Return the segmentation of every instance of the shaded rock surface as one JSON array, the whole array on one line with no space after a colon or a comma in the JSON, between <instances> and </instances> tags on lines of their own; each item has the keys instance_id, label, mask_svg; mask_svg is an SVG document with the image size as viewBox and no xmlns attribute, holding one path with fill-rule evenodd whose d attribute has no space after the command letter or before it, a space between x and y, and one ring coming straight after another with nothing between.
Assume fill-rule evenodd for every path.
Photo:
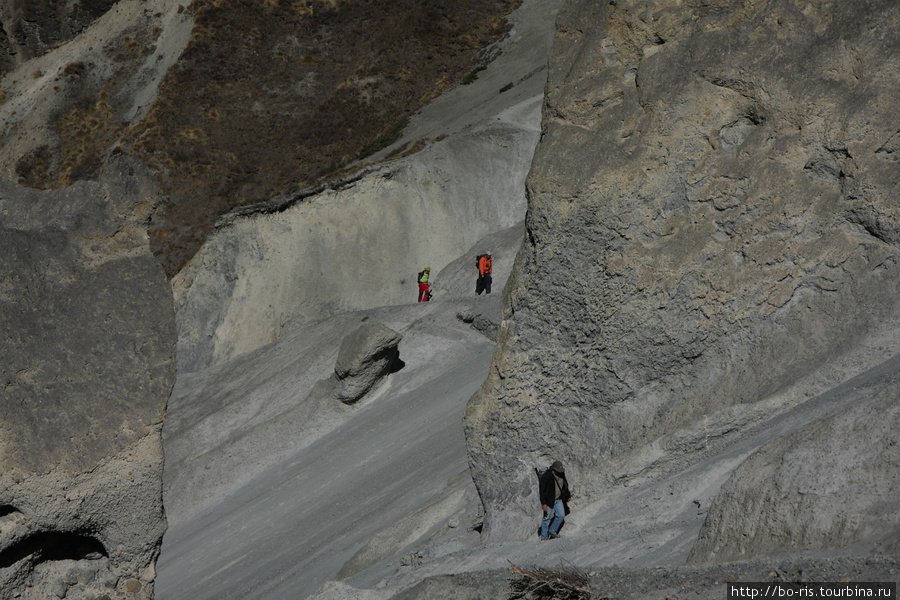
<instances>
[{"instance_id":1,"label":"shaded rock surface","mask_svg":"<svg viewBox=\"0 0 900 600\"><path fill-rule=\"evenodd\" d=\"M898 555L900 551L900 508L896 492L900 485L900 444L898 438L898 395L900 384L896 380L876 394L766 445L737 468L715 499L689 559L693 563L724 562L752 557L773 556L819 549L834 549L861 555Z\"/></svg>"},{"instance_id":2,"label":"shaded rock surface","mask_svg":"<svg viewBox=\"0 0 900 600\"><path fill-rule=\"evenodd\" d=\"M896 133L899 6L891 2L817 5L779 2L730 1L716 4L652 2L569 2L559 17L543 115L544 130L528 180L527 236L504 297L504 321L491 374L466 411L466 433L473 475L486 509L485 530L487 540L526 539L538 514L532 469L561 458L587 503L622 487L670 472L729 442L748 428L896 354L898 307L897 195L900 176L890 150Z\"/></svg>"},{"instance_id":3,"label":"shaded rock surface","mask_svg":"<svg viewBox=\"0 0 900 600\"><path fill-rule=\"evenodd\" d=\"M54 193L26 189L0 181L0 304L3 394L0 398L0 564L0 598L46 599L53 590L101 594L123 599L125 580L134 580L142 590L129 597L152 598L155 562L166 523L162 505L162 448L160 434L167 398L174 382L175 335L173 301L164 273L149 249L145 223L160 195L147 170L131 159L122 158L110 165L100 183L83 183ZM69 569L82 574L73 578L64 577Z\"/></svg>"},{"instance_id":4,"label":"shaded rock surface","mask_svg":"<svg viewBox=\"0 0 900 600\"><path fill-rule=\"evenodd\" d=\"M342 340L334 370L334 378L341 388L336 392L339 400L347 404L353 404L369 391L383 377L402 368L403 362L400 358L398 346L403 336L378 322L368 322L349 334Z\"/></svg>"}]
</instances>

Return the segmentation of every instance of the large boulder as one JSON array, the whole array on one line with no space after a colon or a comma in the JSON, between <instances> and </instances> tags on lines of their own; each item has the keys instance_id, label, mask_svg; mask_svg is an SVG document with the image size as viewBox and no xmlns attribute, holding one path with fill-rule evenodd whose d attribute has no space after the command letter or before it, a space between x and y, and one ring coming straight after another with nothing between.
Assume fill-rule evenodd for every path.
<instances>
[{"instance_id":1,"label":"large boulder","mask_svg":"<svg viewBox=\"0 0 900 600\"><path fill-rule=\"evenodd\" d=\"M167 400L175 376L175 322L171 291L161 267L150 252L145 225L159 194L145 168L126 158L111 163L100 183L80 183L57 192L38 192L0 181L0 367L3 392L0 396L0 598L44 599L78 593L116 598L152 598L155 562L166 525L162 502L162 450L160 433Z\"/></svg>"},{"instance_id":2,"label":"large boulder","mask_svg":"<svg viewBox=\"0 0 900 600\"><path fill-rule=\"evenodd\" d=\"M737 468L715 499L689 559L690 563L727 562L752 558L824 549L868 555L880 554L899 555L900 549L900 405L897 401L900 385L896 382L873 396L766 445Z\"/></svg>"},{"instance_id":3,"label":"large boulder","mask_svg":"<svg viewBox=\"0 0 900 600\"><path fill-rule=\"evenodd\" d=\"M663 0L572 0L561 13L551 59L542 135L527 183L529 205L525 240L504 297L504 321L490 376L468 405L466 428L471 467L486 510L484 532L490 540L530 536L539 511L533 467L563 459L584 503L622 485L683 464L763 419L834 383L818 376L827 365L843 364L835 373L851 373L883 360L885 354L864 350L873 338L897 339L900 228L898 150L900 6L888 0L847 3L739 0L673 3ZM791 386L804 379L804 394Z\"/></svg>"},{"instance_id":4,"label":"large boulder","mask_svg":"<svg viewBox=\"0 0 900 600\"><path fill-rule=\"evenodd\" d=\"M334 378L338 386L336 393L338 399L346 404L353 404L373 388L378 381L387 375L400 369L404 363L400 358L398 346L403 336L379 322L367 322L346 336L341 343L334 371Z\"/></svg>"}]
</instances>

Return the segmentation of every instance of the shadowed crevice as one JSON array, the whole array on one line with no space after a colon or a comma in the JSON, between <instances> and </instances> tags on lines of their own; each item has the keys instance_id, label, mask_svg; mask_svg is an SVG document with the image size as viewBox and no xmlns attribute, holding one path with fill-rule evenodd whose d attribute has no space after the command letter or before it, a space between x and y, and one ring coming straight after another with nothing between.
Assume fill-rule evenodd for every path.
<instances>
[{"instance_id":1,"label":"shadowed crevice","mask_svg":"<svg viewBox=\"0 0 900 600\"><path fill-rule=\"evenodd\" d=\"M7 568L24 559L31 557L35 564L49 561L95 559L108 556L106 549L100 541L89 535L74 533L52 532L42 532L28 537L21 541L0 552L0 569Z\"/></svg>"}]
</instances>

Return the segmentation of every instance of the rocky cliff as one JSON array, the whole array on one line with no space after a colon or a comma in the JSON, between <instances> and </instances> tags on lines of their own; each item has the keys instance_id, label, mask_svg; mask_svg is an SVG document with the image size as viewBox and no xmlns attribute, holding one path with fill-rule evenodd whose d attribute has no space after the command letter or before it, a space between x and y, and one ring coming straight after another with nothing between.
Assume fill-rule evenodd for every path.
<instances>
[{"instance_id":1,"label":"rocky cliff","mask_svg":"<svg viewBox=\"0 0 900 600\"><path fill-rule=\"evenodd\" d=\"M406 303L415 298L417 272L428 265L436 273L486 235L521 223L525 203L522 190L538 132L539 96L525 99L521 120L481 124L459 135L424 149L414 156L378 168L366 175L298 201L285 197L285 207L260 207L248 218L236 217L222 223L191 262L173 280L179 324L179 368L184 372L194 372L279 339L290 327L354 310ZM435 282L436 295L444 294L439 280Z\"/></svg>"},{"instance_id":2,"label":"rocky cliff","mask_svg":"<svg viewBox=\"0 0 900 600\"><path fill-rule=\"evenodd\" d=\"M222 212L313 182L338 178L349 164L379 152L382 161L414 112L452 85L475 82L502 49L482 50L510 33L504 17L518 2L486 0L459 3L292 0L230 3L178 0L0 1L0 219L3 383L0 423L0 597L152 597L163 530L161 426L175 371L175 319L170 278L188 261ZM491 228L520 224L524 207L521 186L537 133L540 81L536 79L505 96L523 101L531 123L524 131L505 120L486 144L525 143L528 151L513 158L518 172L513 200L506 180L495 176L499 201L487 208L449 198L427 231L428 202L406 224L423 227L415 243L397 248L408 257L392 267L391 293L400 291L427 259L437 264L441 249L462 253ZM237 350L264 343L283 314L267 311L261 338L248 310L237 321L251 339ZM385 214L369 206L370 224L392 231L413 209L404 204ZM333 223L351 235L358 232L337 212L321 219L312 246L330 238ZM401 142L390 157L414 154L451 131L445 130ZM459 231L437 230L462 212L483 221L450 242ZM368 290L356 287L368 307L383 299L377 278ZM361 274L353 272L338 281L347 288L325 295L328 302L344 297ZM316 253L300 243L308 266ZM547 73L532 66L515 77ZM331 313L303 306L303 316ZM436 252L424 257L429 232ZM354 247L365 256L365 237ZM286 305L305 297L282 297ZM416 203L408 188L403 199ZM481 191L467 189L475 201Z\"/></svg>"},{"instance_id":3,"label":"rocky cliff","mask_svg":"<svg viewBox=\"0 0 900 600\"><path fill-rule=\"evenodd\" d=\"M151 245L171 278L196 252L218 216L236 206L256 202L285 190L332 178L351 163L392 145L416 110L456 84L473 81L494 56L483 49L509 33L505 17L518 3L514 0L474 0L463 2L405 0L387 5L371 0L259 0L225 3L215 0L102 0L60 1L6 0L0 4L0 173L5 179L40 189L62 188L80 180L96 181L111 152L119 148L142 159L153 171L166 196L151 218Z\"/></svg>"},{"instance_id":4,"label":"rocky cliff","mask_svg":"<svg viewBox=\"0 0 900 600\"><path fill-rule=\"evenodd\" d=\"M546 33L562 0L527 0L506 23L500 17L518 3L502 0L395 2L313 0L10 2L0 5L0 119L0 220L3 382L0 423L0 597L138 597L245 598L308 595L330 577L321 598L406 598L507 589L506 570L447 577L465 571L506 568L509 560L590 567L595 581L662 598L669 585L705 584L703 598L720 597L722 576L896 576L897 560L853 557L898 553L895 402L900 365L898 249L900 7L887 0L845 3L786 0L568 0L559 16L548 72ZM397 332L398 362L361 395L343 396L342 339L351 350L361 325L377 321ZM576 498L562 539L539 545L536 472L557 458L566 463ZM501 324L496 295L474 297L472 257L484 249L496 252L496 293L506 281ZM754 558L740 567L625 573L616 564L676 568L690 555L695 564ZM768 560L799 551L851 554L822 568ZM435 301L417 306L412 278L426 263L437 273ZM160 428L175 370L176 309L179 377L166 417L166 495L162 495ZM510 260L527 200L526 235L513 267ZM155 572L164 527L163 496L173 524Z\"/></svg>"},{"instance_id":5,"label":"rocky cliff","mask_svg":"<svg viewBox=\"0 0 900 600\"><path fill-rule=\"evenodd\" d=\"M849 552L862 556L882 555L897 556L900 549L900 512L897 499L898 479L898 388L896 382L877 393L789 435L769 443L740 466L719 493L689 558L691 563L743 560L748 557L775 556L821 549Z\"/></svg>"},{"instance_id":6,"label":"rocky cliff","mask_svg":"<svg viewBox=\"0 0 900 600\"><path fill-rule=\"evenodd\" d=\"M690 463L761 421L895 354L898 314L898 127L896 123L900 10L894 2L800 3L791 1L651 2L572 0L559 17L543 116L543 133L528 181L527 235L505 295L504 321L490 376L470 403L465 418L471 468L486 509L485 534L492 541L529 536L538 513L533 468L564 460L582 503Z\"/></svg>"},{"instance_id":7,"label":"rocky cliff","mask_svg":"<svg viewBox=\"0 0 900 600\"><path fill-rule=\"evenodd\" d=\"M0 183L0 304L3 391L0 404L0 598L42 599L83 594L113 598L152 598L156 559L166 524L162 503L162 421L175 373L175 326L173 301L163 270L151 253L145 224L160 195L148 171L131 159L120 157L97 183L82 183L54 193L29 190L7 182Z\"/></svg>"}]
</instances>

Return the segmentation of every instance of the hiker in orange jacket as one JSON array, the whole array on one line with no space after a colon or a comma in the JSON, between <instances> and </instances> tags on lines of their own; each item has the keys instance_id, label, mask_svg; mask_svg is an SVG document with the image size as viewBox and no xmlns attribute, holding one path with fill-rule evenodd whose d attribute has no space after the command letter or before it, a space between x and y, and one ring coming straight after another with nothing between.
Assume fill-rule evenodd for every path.
<instances>
[{"instance_id":1,"label":"hiker in orange jacket","mask_svg":"<svg viewBox=\"0 0 900 600\"><path fill-rule=\"evenodd\" d=\"M476 260L479 275L476 283L476 287L475 291L476 295L480 295L483 291L487 294L491 294L492 276L492 260L490 254L485 253L478 256Z\"/></svg>"}]
</instances>

